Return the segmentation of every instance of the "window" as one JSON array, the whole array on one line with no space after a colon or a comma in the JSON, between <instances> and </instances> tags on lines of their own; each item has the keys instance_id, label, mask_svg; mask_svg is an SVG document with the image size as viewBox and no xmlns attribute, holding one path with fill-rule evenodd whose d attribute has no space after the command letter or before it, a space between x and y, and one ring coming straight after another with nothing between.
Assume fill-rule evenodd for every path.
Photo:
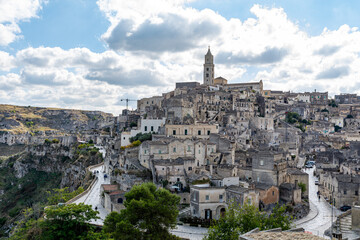
<instances>
[{"instance_id":1,"label":"window","mask_svg":"<svg viewBox=\"0 0 360 240\"><path fill-rule=\"evenodd\" d=\"M148 153L147 152L147 150L144 150L144 154Z\"/></svg>"},{"instance_id":2,"label":"window","mask_svg":"<svg viewBox=\"0 0 360 240\"><path fill-rule=\"evenodd\" d=\"M192 167L188 167L188 170L191 171L192 169Z\"/></svg>"},{"instance_id":3,"label":"window","mask_svg":"<svg viewBox=\"0 0 360 240\"><path fill-rule=\"evenodd\" d=\"M173 130L173 135L176 135L176 130Z\"/></svg>"},{"instance_id":4,"label":"window","mask_svg":"<svg viewBox=\"0 0 360 240\"><path fill-rule=\"evenodd\" d=\"M208 130L207 133L207 135L210 135L210 130Z\"/></svg>"},{"instance_id":5,"label":"window","mask_svg":"<svg viewBox=\"0 0 360 240\"><path fill-rule=\"evenodd\" d=\"M186 151L190 152L191 151L191 147L192 146L188 145L188 150Z\"/></svg>"},{"instance_id":6,"label":"window","mask_svg":"<svg viewBox=\"0 0 360 240\"><path fill-rule=\"evenodd\" d=\"M160 153L158 154L161 154L161 150L157 151Z\"/></svg>"},{"instance_id":7,"label":"window","mask_svg":"<svg viewBox=\"0 0 360 240\"><path fill-rule=\"evenodd\" d=\"M152 125L151 127L151 131L153 132L154 131L154 127Z\"/></svg>"},{"instance_id":8,"label":"window","mask_svg":"<svg viewBox=\"0 0 360 240\"><path fill-rule=\"evenodd\" d=\"M211 147L211 153L215 152L214 151L213 147L212 149Z\"/></svg>"},{"instance_id":9,"label":"window","mask_svg":"<svg viewBox=\"0 0 360 240\"><path fill-rule=\"evenodd\" d=\"M193 209L193 213L195 216L196 213L196 209Z\"/></svg>"},{"instance_id":10,"label":"window","mask_svg":"<svg viewBox=\"0 0 360 240\"><path fill-rule=\"evenodd\" d=\"M125 140L125 137L122 138Z\"/></svg>"},{"instance_id":11,"label":"window","mask_svg":"<svg viewBox=\"0 0 360 240\"><path fill-rule=\"evenodd\" d=\"M274 191L272 191L272 195L274 196Z\"/></svg>"},{"instance_id":12,"label":"window","mask_svg":"<svg viewBox=\"0 0 360 240\"><path fill-rule=\"evenodd\" d=\"M145 128L145 133L147 130L147 126L145 126L144 130Z\"/></svg>"},{"instance_id":13,"label":"window","mask_svg":"<svg viewBox=\"0 0 360 240\"><path fill-rule=\"evenodd\" d=\"M198 135L201 135L201 130L198 130Z\"/></svg>"},{"instance_id":14,"label":"window","mask_svg":"<svg viewBox=\"0 0 360 240\"><path fill-rule=\"evenodd\" d=\"M120 204L124 203L123 202L123 199L122 198L118 198L118 201L116 201Z\"/></svg>"},{"instance_id":15,"label":"window","mask_svg":"<svg viewBox=\"0 0 360 240\"><path fill-rule=\"evenodd\" d=\"M209 200L209 195L206 195L206 200Z\"/></svg>"},{"instance_id":16,"label":"window","mask_svg":"<svg viewBox=\"0 0 360 240\"><path fill-rule=\"evenodd\" d=\"M223 195L221 193L219 196L219 201L222 202L223 200Z\"/></svg>"},{"instance_id":17,"label":"window","mask_svg":"<svg viewBox=\"0 0 360 240\"><path fill-rule=\"evenodd\" d=\"M199 148L198 153L201 154L201 150Z\"/></svg>"},{"instance_id":18,"label":"window","mask_svg":"<svg viewBox=\"0 0 360 240\"><path fill-rule=\"evenodd\" d=\"M206 71L209 71L209 68L206 68Z\"/></svg>"},{"instance_id":19,"label":"window","mask_svg":"<svg viewBox=\"0 0 360 240\"><path fill-rule=\"evenodd\" d=\"M188 133L187 129L185 129L184 134L187 135Z\"/></svg>"},{"instance_id":20,"label":"window","mask_svg":"<svg viewBox=\"0 0 360 240\"><path fill-rule=\"evenodd\" d=\"M262 160L260 160L260 166L263 166L264 165L264 161Z\"/></svg>"},{"instance_id":21,"label":"window","mask_svg":"<svg viewBox=\"0 0 360 240\"><path fill-rule=\"evenodd\" d=\"M175 154L176 152L176 148L174 146L173 151Z\"/></svg>"},{"instance_id":22,"label":"window","mask_svg":"<svg viewBox=\"0 0 360 240\"><path fill-rule=\"evenodd\" d=\"M355 195L358 196L359 195L357 190L356 192L355 190Z\"/></svg>"},{"instance_id":23,"label":"window","mask_svg":"<svg viewBox=\"0 0 360 240\"><path fill-rule=\"evenodd\" d=\"M210 74L206 73L206 77L209 77L209 75Z\"/></svg>"},{"instance_id":24,"label":"window","mask_svg":"<svg viewBox=\"0 0 360 240\"><path fill-rule=\"evenodd\" d=\"M347 193L347 190L344 190L344 195L348 194Z\"/></svg>"}]
</instances>

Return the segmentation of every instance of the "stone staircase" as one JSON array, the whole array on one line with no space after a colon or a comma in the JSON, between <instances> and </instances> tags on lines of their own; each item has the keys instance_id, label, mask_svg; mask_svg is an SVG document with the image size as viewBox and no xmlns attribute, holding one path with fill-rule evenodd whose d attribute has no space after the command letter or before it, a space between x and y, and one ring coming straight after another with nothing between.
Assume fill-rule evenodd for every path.
<instances>
[{"instance_id":1,"label":"stone staircase","mask_svg":"<svg viewBox=\"0 0 360 240\"><path fill-rule=\"evenodd\" d=\"M340 227L340 231L344 233L349 232L351 232L352 224L351 214L350 214L346 216L343 216L345 217L339 219L338 224L339 224L338 226Z\"/></svg>"}]
</instances>

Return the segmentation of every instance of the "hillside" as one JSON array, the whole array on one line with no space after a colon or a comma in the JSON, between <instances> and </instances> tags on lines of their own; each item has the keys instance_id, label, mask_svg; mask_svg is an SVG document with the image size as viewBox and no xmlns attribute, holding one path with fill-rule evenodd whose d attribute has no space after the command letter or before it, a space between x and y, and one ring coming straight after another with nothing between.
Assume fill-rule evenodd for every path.
<instances>
[{"instance_id":1,"label":"hillside","mask_svg":"<svg viewBox=\"0 0 360 240\"><path fill-rule=\"evenodd\" d=\"M39 208L47 203L49 196L48 192L55 188L62 188L67 187L71 192L81 187L86 188L93 178L92 174L85 169L90 165L94 165L103 161L101 153L95 148L83 148L76 144L69 146L64 146L60 144L48 143L43 143L45 144L28 146L20 145L9 146L4 144L0 144L0 238L5 237L15 222L22 218L21 212L26 208Z\"/></svg>"},{"instance_id":2,"label":"hillside","mask_svg":"<svg viewBox=\"0 0 360 240\"><path fill-rule=\"evenodd\" d=\"M111 114L98 111L90 111L66 109L48 108L16 106L12 105L4 105L0 104L0 132L6 132L14 134L22 134L29 133L33 135L41 133L63 133L72 132L80 130L89 130L102 128L113 115Z\"/></svg>"}]
</instances>

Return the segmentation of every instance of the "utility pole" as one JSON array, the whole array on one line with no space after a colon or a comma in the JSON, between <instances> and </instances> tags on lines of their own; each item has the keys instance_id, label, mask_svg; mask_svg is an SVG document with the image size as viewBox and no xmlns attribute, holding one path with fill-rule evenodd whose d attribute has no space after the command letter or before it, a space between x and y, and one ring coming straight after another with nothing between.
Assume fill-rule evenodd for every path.
<instances>
[{"instance_id":1,"label":"utility pole","mask_svg":"<svg viewBox=\"0 0 360 240\"><path fill-rule=\"evenodd\" d=\"M331 199L332 197L331 204L331 234L330 239L333 239L333 209L334 205L333 207L334 203L334 191L332 191L332 195Z\"/></svg>"},{"instance_id":2,"label":"utility pole","mask_svg":"<svg viewBox=\"0 0 360 240\"><path fill-rule=\"evenodd\" d=\"M127 99L121 99L121 101L126 101L126 108L128 111L128 102L131 101L136 101L138 100L134 100L126 98Z\"/></svg>"}]
</instances>

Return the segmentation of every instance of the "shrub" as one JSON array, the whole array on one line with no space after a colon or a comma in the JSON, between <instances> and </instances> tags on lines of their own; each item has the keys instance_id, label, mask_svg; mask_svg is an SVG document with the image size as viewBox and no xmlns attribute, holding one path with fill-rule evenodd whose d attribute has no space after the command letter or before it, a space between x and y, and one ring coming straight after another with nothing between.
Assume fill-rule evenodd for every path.
<instances>
[{"instance_id":1,"label":"shrub","mask_svg":"<svg viewBox=\"0 0 360 240\"><path fill-rule=\"evenodd\" d=\"M141 145L141 141L139 140L132 142L132 145L135 147Z\"/></svg>"},{"instance_id":2,"label":"shrub","mask_svg":"<svg viewBox=\"0 0 360 240\"><path fill-rule=\"evenodd\" d=\"M14 217L18 215L20 212L21 208L16 206L10 210L9 211L8 213L10 217Z\"/></svg>"},{"instance_id":3,"label":"shrub","mask_svg":"<svg viewBox=\"0 0 360 240\"><path fill-rule=\"evenodd\" d=\"M208 179L198 179L200 180L196 180L191 183L194 185L201 184L210 183L210 180Z\"/></svg>"}]
</instances>

